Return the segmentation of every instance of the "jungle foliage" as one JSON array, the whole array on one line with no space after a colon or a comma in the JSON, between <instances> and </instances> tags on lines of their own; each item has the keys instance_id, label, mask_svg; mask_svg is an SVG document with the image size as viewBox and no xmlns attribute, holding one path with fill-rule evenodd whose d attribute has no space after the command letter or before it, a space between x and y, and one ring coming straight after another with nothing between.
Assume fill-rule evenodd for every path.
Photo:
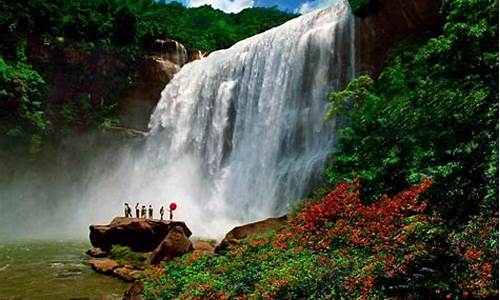
<instances>
[{"instance_id":1,"label":"jungle foliage","mask_svg":"<svg viewBox=\"0 0 500 300\"><path fill-rule=\"evenodd\" d=\"M336 92L331 95L332 107L326 116L333 117L343 115L349 124L339 130L338 146L325 172L329 181L333 186L343 180L359 177L364 185L363 194L365 200L375 199L384 194L393 195L403 188L416 184L424 178L432 178L434 183L426 195L444 216L461 222L480 212L487 213L498 211L498 44L498 24L497 19L498 1L463 0L448 0L443 3L442 12L447 17L441 33L429 39L406 43L394 51L387 67L375 81L365 75L353 80L344 91Z\"/></svg>"},{"instance_id":2,"label":"jungle foliage","mask_svg":"<svg viewBox=\"0 0 500 300\"><path fill-rule=\"evenodd\" d=\"M53 0L28 0L14 1L0 0L0 98L0 134L8 136L7 145L20 140L36 150L52 127L55 131L67 126L82 128L105 126L117 123L113 116L120 98L120 92L133 83L133 75L139 59L155 39L174 39L189 47L206 52L228 47L240 40L276 26L296 16L273 8L250 8L236 14L228 14L208 6L187 8L178 3L148 0L77 0L73 1ZM52 99L53 72L63 68L67 76L61 84L68 84L81 92L71 94L71 99ZM101 59L116 67L107 72L97 72L85 60L95 61ZM79 64L69 65L61 63L68 53L76 53L76 57L86 57ZM43 61L47 52L56 53L60 59L53 61ZM106 87L98 89L99 85Z\"/></svg>"}]
</instances>

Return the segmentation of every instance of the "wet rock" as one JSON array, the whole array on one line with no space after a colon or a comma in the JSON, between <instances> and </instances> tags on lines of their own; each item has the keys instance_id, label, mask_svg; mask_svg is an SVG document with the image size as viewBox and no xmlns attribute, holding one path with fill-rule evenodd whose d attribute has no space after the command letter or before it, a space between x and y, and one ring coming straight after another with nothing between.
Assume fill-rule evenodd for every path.
<instances>
[{"instance_id":1,"label":"wet rock","mask_svg":"<svg viewBox=\"0 0 500 300\"><path fill-rule=\"evenodd\" d=\"M121 245L130 247L133 251L140 252L148 252L157 248L159 244L163 241L171 229L175 227L181 227L186 237L191 236L191 232L184 222L176 221L165 221L145 219L117 217L109 225L90 225L90 240L93 246L101 248L105 251L109 251L113 245Z\"/></svg>"},{"instance_id":2,"label":"wet rock","mask_svg":"<svg viewBox=\"0 0 500 300\"><path fill-rule=\"evenodd\" d=\"M94 258L102 258L107 256L107 253L103 251L99 248L92 248L88 250L87 249L86 254Z\"/></svg>"},{"instance_id":3,"label":"wet rock","mask_svg":"<svg viewBox=\"0 0 500 300\"><path fill-rule=\"evenodd\" d=\"M127 267L118 267L113 270L113 272L114 276L119 278L127 282L133 282L142 278L144 274L143 271Z\"/></svg>"},{"instance_id":4,"label":"wet rock","mask_svg":"<svg viewBox=\"0 0 500 300\"><path fill-rule=\"evenodd\" d=\"M107 275L113 274L114 269L118 268L119 264L115 261L110 259L92 259L88 261L90 262L89 263L93 270L94 270L99 273L104 274L109 274Z\"/></svg>"},{"instance_id":5,"label":"wet rock","mask_svg":"<svg viewBox=\"0 0 500 300\"><path fill-rule=\"evenodd\" d=\"M126 291L122 299L125 300L141 300L143 299L142 295L141 295L144 290L144 284L143 282L138 280L131 284L130 288Z\"/></svg>"},{"instance_id":6,"label":"wet rock","mask_svg":"<svg viewBox=\"0 0 500 300\"><path fill-rule=\"evenodd\" d=\"M202 59L204 56L204 55L200 50L194 49L187 49L188 59L188 61L193 61Z\"/></svg>"},{"instance_id":7,"label":"wet rock","mask_svg":"<svg viewBox=\"0 0 500 300\"><path fill-rule=\"evenodd\" d=\"M151 256L151 264L159 264L162 260L181 256L193 249L192 243L191 242L186 235L183 227L179 226L175 226L170 230L168 234L158 247L153 252Z\"/></svg>"},{"instance_id":8,"label":"wet rock","mask_svg":"<svg viewBox=\"0 0 500 300\"><path fill-rule=\"evenodd\" d=\"M273 230L279 230L286 223L287 219L287 215L275 218L269 218L265 220L260 221L239 226L234 228L226 234L225 238L215 247L215 252L218 253L223 252L227 247L231 245L238 244L238 240L244 239L252 235L263 233Z\"/></svg>"}]
</instances>

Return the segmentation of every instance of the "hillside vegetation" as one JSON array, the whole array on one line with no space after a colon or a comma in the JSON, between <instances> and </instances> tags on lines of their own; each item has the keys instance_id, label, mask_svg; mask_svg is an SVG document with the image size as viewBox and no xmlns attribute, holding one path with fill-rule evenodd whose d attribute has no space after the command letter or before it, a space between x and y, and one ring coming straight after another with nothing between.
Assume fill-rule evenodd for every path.
<instances>
[{"instance_id":1,"label":"hillside vegetation","mask_svg":"<svg viewBox=\"0 0 500 300\"><path fill-rule=\"evenodd\" d=\"M138 61L154 39L174 39L189 47L206 52L228 47L240 40L281 24L296 16L271 8L257 8L247 9L237 14L228 14L210 7L187 8L177 3L167 4L163 1L143 0L134 1L102 0L76 0L72 1L52 0L7 1L1 0L0 5L0 36L2 40L0 47L0 135L7 136L8 140L2 140L7 146L18 142L27 143L35 152L47 135L69 124L73 127L88 128L116 123L114 113L120 101L121 92L133 83ZM44 56L47 52L56 53L56 57L72 56L97 61L102 60L104 72L96 72L89 61L74 65L63 64L61 59L54 61L44 61ZM53 84L77 86L81 91L79 95L72 95L70 99L60 99L56 102L51 96ZM53 73L63 69L68 75L64 80L54 83Z\"/></svg>"}]
</instances>

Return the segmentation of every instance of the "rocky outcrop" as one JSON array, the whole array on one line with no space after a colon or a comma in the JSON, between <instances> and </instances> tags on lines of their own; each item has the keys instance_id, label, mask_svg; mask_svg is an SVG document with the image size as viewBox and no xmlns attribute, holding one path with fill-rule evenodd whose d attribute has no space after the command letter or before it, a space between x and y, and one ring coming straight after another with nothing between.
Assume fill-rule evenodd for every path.
<instances>
[{"instance_id":1,"label":"rocky outcrop","mask_svg":"<svg viewBox=\"0 0 500 300\"><path fill-rule=\"evenodd\" d=\"M135 76L135 82L133 86L124 96L120 111L120 116L122 123L126 126L142 130L146 130L151 113L160 98L160 94L166 85L181 68L186 63L203 58L203 55L201 51L193 49L187 49L177 41L169 39L156 39L146 50L147 53L139 64Z\"/></svg>"},{"instance_id":2,"label":"rocky outcrop","mask_svg":"<svg viewBox=\"0 0 500 300\"><path fill-rule=\"evenodd\" d=\"M142 270L138 270L130 266L125 266L121 267L118 267L113 270L113 274L114 276L123 280L127 282L133 282L140 279L144 276L144 272Z\"/></svg>"},{"instance_id":3,"label":"rocky outcrop","mask_svg":"<svg viewBox=\"0 0 500 300\"><path fill-rule=\"evenodd\" d=\"M137 69L135 82L132 88L128 90L123 99L119 114L121 121L125 126L141 130L146 130L150 115L156 104L160 98L160 93L166 85L180 69L180 66L160 56L145 56Z\"/></svg>"},{"instance_id":4,"label":"rocky outcrop","mask_svg":"<svg viewBox=\"0 0 500 300\"><path fill-rule=\"evenodd\" d=\"M102 258L107 256L107 253L103 251L99 248L92 248L88 250L87 249L86 254L94 258Z\"/></svg>"},{"instance_id":5,"label":"rocky outcrop","mask_svg":"<svg viewBox=\"0 0 500 300\"><path fill-rule=\"evenodd\" d=\"M389 49L402 39L417 33L422 34L423 32L437 28L443 22L439 13L441 2L438 0L420 0L416 1L404 0L377 0L372 1L373 5L356 18L356 31L355 38L357 58L356 62L358 73L378 74L382 70Z\"/></svg>"},{"instance_id":6,"label":"rocky outcrop","mask_svg":"<svg viewBox=\"0 0 500 300\"><path fill-rule=\"evenodd\" d=\"M280 230L287 220L287 215L283 215L285 216L274 218L269 218L265 220L238 226L229 231L221 242L216 246L215 251L217 253L223 252L229 245L237 244L239 240L245 239L251 236L256 234L263 233L273 230L277 231Z\"/></svg>"},{"instance_id":7,"label":"rocky outcrop","mask_svg":"<svg viewBox=\"0 0 500 300\"><path fill-rule=\"evenodd\" d=\"M87 263L89 263L93 270L99 273L108 275L112 274L115 269L119 267L119 265L115 260L109 259L92 259Z\"/></svg>"},{"instance_id":8,"label":"rocky outcrop","mask_svg":"<svg viewBox=\"0 0 500 300\"><path fill-rule=\"evenodd\" d=\"M165 60L167 60L175 64L180 67L181 67L186 63L191 60L188 59L188 51L185 46L178 42L174 40L170 39L157 39L147 48L148 52L153 54Z\"/></svg>"},{"instance_id":9,"label":"rocky outcrop","mask_svg":"<svg viewBox=\"0 0 500 300\"><path fill-rule=\"evenodd\" d=\"M175 226L170 230L168 234L158 247L154 250L151 256L151 264L159 264L162 260L181 256L189 252L193 247L191 242L185 232L182 226Z\"/></svg>"},{"instance_id":10,"label":"rocky outcrop","mask_svg":"<svg viewBox=\"0 0 500 300\"><path fill-rule=\"evenodd\" d=\"M191 236L191 232L184 222L176 221L165 221L145 219L117 217L109 225L90 225L90 241L94 247L98 247L105 251L109 252L113 245L121 245L130 247L133 251L142 252L148 252L157 248L159 244L163 241L171 229L177 227L181 227L186 237Z\"/></svg>"},{"instance_id":11,"label":"rocky outcrop","mask_svg":"<svg viewBox=\"0 0 500 300\"><path fill-rule=\"evenodd\" d=\"M144 277L144 270L136 268L130 265L122 265L113 259L105 258L99 259L92 259L87 262L95 272L106 275L111 275L124 281L129 282L133 282L140 279Z\"/></svg>"},{"instance_id":12,"label":"rocky outcrop","mask_svg":"<svg viewBox=\"0 0 500 300\"><path fill-rule=\"evenodd\" d=\"M202 59L205 56L203 52L199 50L195 49L188 49L187 52L188 57L188 61L193 61Z\"/></svg>"}]
</instances>

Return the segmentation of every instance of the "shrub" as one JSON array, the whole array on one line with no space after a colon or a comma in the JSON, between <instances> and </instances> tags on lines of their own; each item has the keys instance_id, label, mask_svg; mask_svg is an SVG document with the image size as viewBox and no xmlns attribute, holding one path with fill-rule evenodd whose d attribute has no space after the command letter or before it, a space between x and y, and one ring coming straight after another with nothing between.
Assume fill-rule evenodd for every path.
<instances>
[{"instance_id":1,"label":"shrub","mask_svg":"<svg viewBox=\"0 0 500 300\"><path fill-rule=\"evenodd\" d=\"M114 245L111 250L109 254L109 258L116 260L120 265L129 264L134 267L139 268L145 265L147 259L145 255L142 253L132 251L129 247L125 246L118 245Z\"/></svg>"},{"instance_id":2,"label":"shrub","mask_svg":"<svg viewBox=\"0 0 500 300\"><path fill-rule=\"evenodd\" d=\"M347 298L372 299L393 297L406 298L410 297L437 298L456 295L460 276L457 268L453 268L457 259L471 254L458 254L450 250L447 227L444 220L435 215L425 213L426 202L419 198L432 182L428 178L420 184L400 193L393 197L383 196L380 200L370 204L363 204L359 198L361 186L357 179L351 183L343 182L320 201L307 203L283 231L254 237L230 247L224 255L212 256L202 256L194 253L166 263L160 272L151 272L146 282L145 297L149 299L316 299ZM490 295L495 295L494 282L491 280L485 283ZM493 268L494 253L483 259L485 263L490 262ZM469 229L468 233L476 236L480 231ZM448 274L452 270L458 273Z\"/></svg>"},{"instance_id":3,"label":"shrub","mask_svg":"<svg viewBox=\"0 0 500 300\"><path fill-rule=\"evenodd\" d=\"M449 239L451 246L451 254L457 256L457 264L455 265L452 273L455 286L455 294L465 297L486 298L498 296L498 252L499 245L498 236L498 215L489 217L481 216L474 217L461 231L450 234Z\"/></svg>"}]
</instances>

